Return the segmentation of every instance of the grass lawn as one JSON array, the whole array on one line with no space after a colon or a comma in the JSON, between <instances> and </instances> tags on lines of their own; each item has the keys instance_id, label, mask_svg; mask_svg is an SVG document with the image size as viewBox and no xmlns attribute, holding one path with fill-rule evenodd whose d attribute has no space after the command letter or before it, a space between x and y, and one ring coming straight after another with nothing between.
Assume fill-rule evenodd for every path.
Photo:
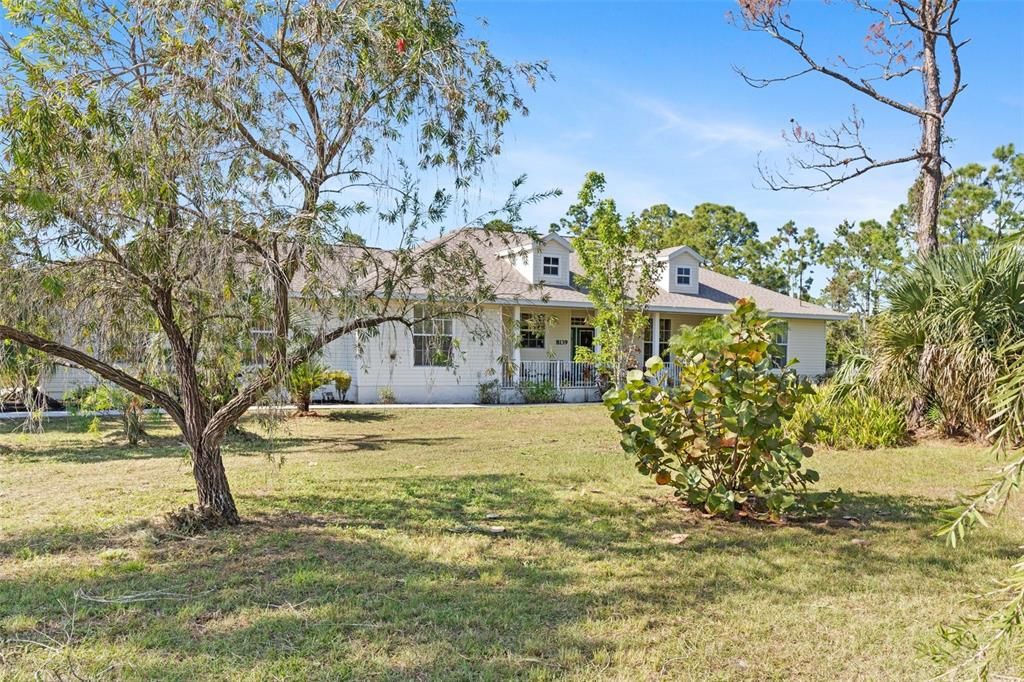
<instances>
[{"instance_id":1,"label":"grass lawn","mask_svg":"<svg viewBox=\"0 0 1024 682\"><path fill-rule=\"evenodd\" d=\"M83 421L51 422L44 436L0 432L0 678L206 679L824 679L924 679L942 671L917 650L931 640L937 626L967 609L959 595L1005 572L1024 531L1021 504L958 552L934 538L935 512L994 468L980 448L930 443L895 451L817 453L814 459L825 487L842 487L845 499L833 523L775 527L703 520L677 506L668 490L639 475L622 454L603 407L594 405L506 409L348 411L291 422L273 441L274 462L267 442L232 442L225 458L244 526L195 538L170 537L159 525L160 513L195 500L191 474L168 424L150 430L160 437L146 447L124 448L111 420L98 435L85 432Z\"/></svg>"}]
</instances>

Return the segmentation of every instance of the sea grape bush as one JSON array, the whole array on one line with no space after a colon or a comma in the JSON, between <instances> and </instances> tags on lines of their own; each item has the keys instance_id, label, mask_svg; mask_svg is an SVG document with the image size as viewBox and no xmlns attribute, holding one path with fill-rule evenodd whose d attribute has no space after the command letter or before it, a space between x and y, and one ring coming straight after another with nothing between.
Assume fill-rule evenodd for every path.
<instances>
[{"instance_id":1,"label":"sea grape bush","mask_svg":"<svg viewBox=\"0 0 1024 682\"><path fill-rule=\"evenodd\" d=\"M674 337L669 346L679 367L678 385L668 388L659 377L664 365L660 357L647 360L646 371L631 370L623 388L609 390L603 398L621 435L621 444L626 453L634 457L640 474L654 475L659 484L672 486L689 505L715 515L730 516L739 513L777 518L785 514L812 512L830 505L831 495L806 493L807 485L819 481L818 473L804 466L811 454L818 421L811 415L793 437L780 427L792 419L799 405L815 392L811 384L797 375L792 362L779 370L773 360L775 324L749 300L741 299L729 315L709 320Z\"/></svg>"}]
</instances>

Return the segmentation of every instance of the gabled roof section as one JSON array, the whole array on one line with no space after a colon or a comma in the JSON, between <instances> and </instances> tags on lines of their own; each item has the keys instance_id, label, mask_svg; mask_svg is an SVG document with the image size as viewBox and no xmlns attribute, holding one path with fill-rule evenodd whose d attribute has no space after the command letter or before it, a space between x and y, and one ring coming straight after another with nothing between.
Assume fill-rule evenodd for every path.
<instances>
[{"instance_id":1,"label":"gabled roof section","mask_svg":"<svg viewBox=\"0 0 1024 682\"><path fill-rule=\"evenodd\" d=\"M687 254L695 258L699 263L703 264L706 259L689 246L681 245L664 248L660 250L657 255L659 260L665 261L670 260L680 254Z\"/></svg>"},{"instance_id":2,"label":"gabled roof section","mask_svg":"<svg viewBox=\"0 0 1024 682\"><path fill-rule=\"evenodd\" d=\"M573 250L571 242L561 235L555 232L550 232L539 239L544 243L548 243L552 242L560 244L565 248L571 251Z\"/></svg>"},{"instance_id":3,"label":"gabled roof section","mask_svg":"<svg viewBox=\"0 0 1024 682\"><path fill-rule=\"evenodd\" d=\"M532 238L524 234L497 233L480 228L462 228L422 244L417 249L429 249L443 244L454 247L467 246L475 251L482 263L489 283L494 289L494 302L500 303L587 309L592 307L585 290L580 284L584 271L574 250L570 252L570 286L553 286L545 283L533 284L504 256L510 249L523 248ZM848 315L727 276L702 266L698 294L674 293L659 289L648 305L650 311L687 314L718 315L730 312L735 301L741 298L752 298L761 309L776 317L830 320L846 320ZM570 243L563 236L552 233L545 236L565 244ZM692 249L681 246L663 250L658 254L686 249L694 253Z\"/></svg>"},{"instance_id":4,"label":"gabled roof section","mask_svg":"<svg viewBox=\"0 0 1024 682\"><path fill-rule=\"evenodd\" d=\"M530 235L523 233L519 233L508 239L509 243L507 247L499 251L498 255L507 255L513 252L520 252L525 249L533 243L539 243L544 244L553 242L558 244L570 251L574 251L571 242L563 236L554 232L550 232L535 239ZM484 232L484 230L475 230L472 228L465 228L463 230Z\"/></svg>"}]
</instances>

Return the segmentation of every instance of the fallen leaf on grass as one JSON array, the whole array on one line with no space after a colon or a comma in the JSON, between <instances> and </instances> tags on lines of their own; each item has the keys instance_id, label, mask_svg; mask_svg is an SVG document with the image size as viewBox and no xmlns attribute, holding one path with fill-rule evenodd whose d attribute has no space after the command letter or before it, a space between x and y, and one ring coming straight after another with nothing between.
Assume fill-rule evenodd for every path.
<instances>
[{"instance_id":1,"label":"fallen leaf on grass","mask_svg":"<svg viewBox=\"0 0 1024 682\"><path fill-rule=\"evenodd\" d=\"M672 544L681 544L686 541L689 537L689 533L676 533L669 538L668 542Z\"/></svg>"}]
</instances>

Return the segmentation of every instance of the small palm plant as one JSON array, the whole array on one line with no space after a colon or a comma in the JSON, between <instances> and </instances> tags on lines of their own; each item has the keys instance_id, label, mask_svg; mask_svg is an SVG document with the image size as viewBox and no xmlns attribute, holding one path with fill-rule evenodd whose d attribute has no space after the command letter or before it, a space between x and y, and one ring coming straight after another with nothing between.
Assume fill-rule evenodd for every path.
<instances>
[{"instance_id":1,"label":"small palm plant","mask_svg":"<svg viewBox=\"0 0 1024 682\"><path fill-rule=\"evenodd\" d=\"M295 366L288 375L287 382L287 387L299 414L308 414L310 406L312 392L329 381L331 377L326 367L320 362L313 360L308 360Z\"/></svg>"},{"instance_id":2,"label":"small palm plant","mask_svg":"<svg viewBox=\"0 0 1024 682\"><path fill-rule=\"evenodd\" d=\"M992 442L992 452L1003 464L998 476L960 507L947 511L947 522L939 532L954 547L964 542L970 530L987 525L986 517L1005 510L1009 499L1024 486L1024 237L1020 234L990 248L951 247L912 269L888 292L892 310L884 316L878 332L879 362L875 372L892 386L903 385L909 394L925 395L949 425L961 424ZM941 630L942 641L934 646L931 654L938 660L954 664L948 678L987 678L1003 661L1018 656L1024 644L1024 560L1022 556L996 586L979 597L979 613Z\"/></svg>"}]
</instances>

